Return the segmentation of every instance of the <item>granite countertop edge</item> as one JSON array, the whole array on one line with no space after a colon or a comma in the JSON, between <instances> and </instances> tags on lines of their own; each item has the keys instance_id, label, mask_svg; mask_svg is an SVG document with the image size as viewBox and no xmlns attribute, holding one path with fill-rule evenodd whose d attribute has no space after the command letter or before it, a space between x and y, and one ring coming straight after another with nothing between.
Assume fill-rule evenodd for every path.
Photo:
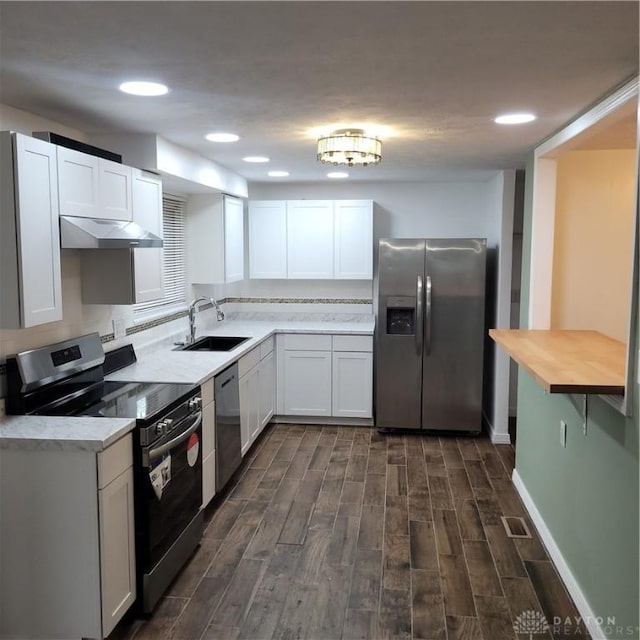
<instances>
[{"instance_id":1,"label":"granite countertop edge","mask_svg":"<svg viewBox=\"0 0 640 640\"><path fill-rule=\"evenodd\" d=\"M13 450L72 451L100 452L131 431L135 425L135 419L45 416L4 416L0 421L0 449Z\"/></svg>"}]
</instances>

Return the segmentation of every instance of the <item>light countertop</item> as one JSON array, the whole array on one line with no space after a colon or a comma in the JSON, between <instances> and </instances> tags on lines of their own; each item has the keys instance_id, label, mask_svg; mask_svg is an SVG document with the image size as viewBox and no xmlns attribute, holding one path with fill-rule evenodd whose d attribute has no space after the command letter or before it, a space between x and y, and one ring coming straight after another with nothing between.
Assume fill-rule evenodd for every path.
<instances>
[{"instance_id":1,"label":"light countertop","mask_svg":"<svg viewBox=\"0 0 640 640\"><path fill-rule=\"evenodd\" d=\"M277 333L331 334L354 335L373 335L374 319L364 321L340 322L327 320L281 321L252 321L234 320L209 323L199 327L196 339L205 335L248 336L249 340L229 352L202 352L174 351L173 340L168 339L138 351L138 362L108 376L107 380L188 383L199 384L221 371L268 337ZM134 428L135 420L115 418L26 416L5 416L0 419L0 448L9 449L74 450L101 451Z\"/></svg>"},{"instance_id":2,"label":"light countertop","mask_svg":"<svg viewBox=\"0 0 640 640\"><path fill-rule=\"evenodd\" d=\"M250 339L228 352L175 351L172 343L159 347L152 353L140 358L137 363L107 376L107 380L187 383L200 384L227 367L268 337L278 333L349 335L373 335L374 320L364 322L290 321L229 321L206 327L197 333L196 339L206 335L251 337Z\"/></svg>"},{"instance_id":3,"label":"light countertop","mask_svg":"<svg viewBox=\"0 0 640 640\"><path fill-rule=\"evenodd\" d=\"M134 428L135 419L82 417L20 416L6 416L0 420L0 449L62 450L102 451Z\"/></svg>"}]
</instances>

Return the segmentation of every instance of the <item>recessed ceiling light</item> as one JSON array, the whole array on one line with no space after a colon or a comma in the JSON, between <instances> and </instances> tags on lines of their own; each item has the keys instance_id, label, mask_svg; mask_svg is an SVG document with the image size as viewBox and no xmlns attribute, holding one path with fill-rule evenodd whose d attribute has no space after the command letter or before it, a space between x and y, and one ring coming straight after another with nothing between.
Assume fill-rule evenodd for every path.
<instances>
[{"instance_id":1,"label":"recessed ceiling light","mask_svg":"<svg viewBox=\"0 0 640 640\"><path fill-rule=\"evenodd\" d=\"M226 143L235 142L239 140L239 136L232 133L217 132L215 133L210 133L205 136L206 140L213 142Z\"/></svg>"},{"instance_id":2,"label":"recessed ceiling light","mask_svg":"<svg viewBox=\"0 0 640 640\"><path fill-rule=\"evenodd\" d=\"M286 177L290 175L291 174L287 171L281 170L272 170L274 171L269 171L267 175L270 177Z\"/></svg>"},{"instance_id":3,"label":"recessed ceiling light","mask_svg":"<svg viewBox=\"0 0 640 640\"><path fill-rule=\"evenodd\" d=\"M493 120L498 124L504 124L508 125L517 124L521 124L530 122L536 119L535 115L531 113L513 113L511 114L506 114L498 116Z\"/></svg>"},{"instance_id":4,"label":"recessed ceiling light","mask_svg":"<svg viewBox=\"0 0 640 640\"><path fill-rule=\"evenodd\" d=\"M167 86L160 83L144 81L128 81L130 82L125 82L119 85L120 90L126 93L139 96L158 96L166 94L169 90Z\"/></svg>"},{"instance_id":5,"label":"recessed ceiling light","mask_svg":"<svg viewBox=\"0 0 640 640\"><path fill-rule=\"evenodd\" d=\"M267 157L263 156L248 156L243 158L243 161L251 163L266 163L270 161L271 160Z\"/></svg>"},{"instance_id":6,"label":"recessed ceiling light","mask_svg":"<svg viewBox=\"0 0 640 640\"><path fill-rule=\"evenodd\" d=\"M327 173L327 178L339 179L346 178L350 175L349 174L345 172L331 172Z\"/></svg>"}]
</instances>

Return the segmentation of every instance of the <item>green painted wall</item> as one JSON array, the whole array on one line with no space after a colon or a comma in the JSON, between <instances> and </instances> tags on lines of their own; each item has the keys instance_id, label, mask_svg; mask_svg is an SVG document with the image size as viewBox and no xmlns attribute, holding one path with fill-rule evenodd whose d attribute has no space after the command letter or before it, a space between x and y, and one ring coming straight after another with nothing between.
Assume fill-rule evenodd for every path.
<instances>
[{"instance_id":1,"label":"green painted wall","mask_svg":"<svg viewBox=\"0 0 640 640\"><path fill-rule=\"evenodd\" d=\"M639 564L639 414L638 399L640 389L636 386L633 417L625 418L596 396L590 397L587 436L582 433L582 397L545 394L540 386L520 369L518 391L516 469L596 616L614 616L619 626L639 627ZM522 289L521 327L527 327L531 247L533 157L530 159L526 178ZM560 420L567 421L567 447L560 446ZM630 635L626 630L622 633L612 632L610 638L640 638L640 630Z\"/></svg>"}]
</instances>

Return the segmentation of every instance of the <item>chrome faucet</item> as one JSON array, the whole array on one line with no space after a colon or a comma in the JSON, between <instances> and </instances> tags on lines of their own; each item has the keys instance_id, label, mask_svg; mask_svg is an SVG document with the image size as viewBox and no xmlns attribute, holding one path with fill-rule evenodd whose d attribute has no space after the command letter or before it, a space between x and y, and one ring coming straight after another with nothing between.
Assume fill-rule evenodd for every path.
<instances>
[{"instance_id":1,"label":"chrome faucet","mask_svg":"<svg viewBox=\"0 0 640 640\"><path fill-rule=\"evenodd\" d=\"M189 324L189 329L188 344L192 344L195 340L196 330L195 316L198 305L201 302L206 302L210 303L215 307L218 321L224 320L224 313L215 299L210 297L202 296L193 300L190 305L188 310Z\"/></svg>"}]
</instances>

